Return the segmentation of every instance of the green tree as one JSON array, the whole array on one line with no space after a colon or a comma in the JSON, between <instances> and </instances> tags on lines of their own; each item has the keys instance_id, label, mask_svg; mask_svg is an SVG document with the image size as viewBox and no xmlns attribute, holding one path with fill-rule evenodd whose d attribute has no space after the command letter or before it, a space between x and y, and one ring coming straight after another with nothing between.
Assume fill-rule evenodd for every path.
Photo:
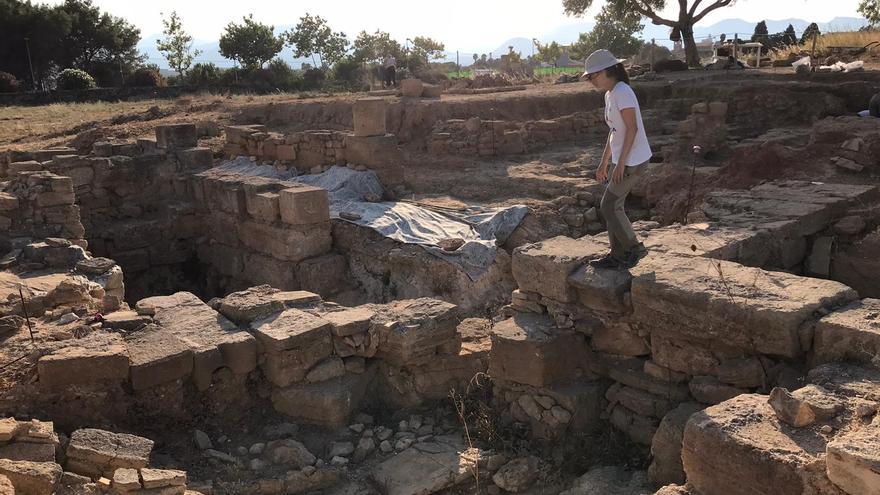
<instances>
[{"instance_id":1,"label":"green tree","mask_svg":"<svg viewBox=\"0 0 880 495\"><path fill-rule=\"evenodd\" d=\"M783 44L788 45L794 45L798 44L798 39L793 25L789 24L785 31L783 35Z\"/></svg>"},{"instance_id":2,"label":"green tree","mask_svg":"<svg viewBox=\"0 0 880 495\"><path fill-rule=\"evenodd\" d=\"M300 20L296 27L285 34L288 45L292 47L296 57L311 57L314 66L332 65L345 55L349 44L345 33L332 31L325 19L319 16L312 16L307 13ZM319 62L314 61L317 54Z\"/></svg>"},{"instance_id":3,"label":"green tree","mask_svg":"<svg viewBox=\"0 0 880 495\"><path fill-rule=\"evenodd\" d=\"M403 47L395 40L393 40L387 32L377 31L371 34L363 31L358 35L352 45L353 50L352 57L360 62L377 62L383 59L385 55L391 55L401 61L404 57Z\"/></svg>"},{"instance_id":4,"label":"green tree","mask_svg":"<svg viewBox=\"0 0 880 495\"><path fill-rule=\"evenodd\" d=\"M865 17L872 26L880 25L880 0L862 0L859 5L858 12Z\"/></svg>"},{"instance_id":5,"label":"green tree","mask_svg":"<svg viewBox=\"0 0 880 495\"><path fill-rule=\"evenodd\" d=\"M770 48L769 32L765 21L761 20L756 26L751 41L754 42L763 44L765 48Z\"/></svg>"},{"instance_id":6,"label":"green tree","mask_svg":"<svg viewBox=\"0 0 880 495\"><path fill-rule=\"evenodd\" d=\"M412 40L413 44L412 53L424 60L425 64L429 64L433 60L437 60L442 59L445 55L445 44L428 37L417 36Z\"/></svg>"},{"instance_id":7,"label":"green tree","mask_svg":"<svg viewBox=\"0 0 880 495\"><path fill-rule=\"evenodd\" d=\"M124 19L109 15L93 5L91 0L67 0L58 7L61 14L69 19L70 30L63 39L59 39L59 54L56 62L59 67L77 67L93 75L100 85L107 85L113 82L114 77L122 71L132 72L145 58L137 51L137 44L140 40L140 31Z\"/></svg>"},{"instance_id":8,"label":"green tree","mask_svg":"<svg viewBox=\"0 0 880 495\"><path fill-rule=\"evenodd\" d=\"M274 36L274 26L267 25L254 21L252 14L243 18L243 24L229 23L220 39L220 53L225 57L239 62L247 70L262 68L265 63L273 58L283 49L284 39Z\"/></svg>"},{"instance_id":9,"label":"green tree","mask_svg":"<svg viewBox=\"0 0 880 495\"><path fill-rule=\"evenodd\" d=\"M653 24L667 26L672 29L672 35L670 36L673 40L680 39L684 42L688 65L693 66L700 66L700 59L693 31L694 25L701 21L706 15L718 9L732 4L737 0L712 0L704 4L703 0L678 0L678 15L671 18L662 17L661 14L667 6L667 0L606 0L606 4L610 4L620 9L619 12L628 11L650 19ZM593 4L595 0L562 0L567 15L583 15Z\"/></svg>"},{"instance_id":10,"label":"green tree","mask_svg":"<svg viewBox=\"0 0 880 495\"><path fill-rule=\"evenodd\" d=\"M821 35L821 32L817 24L813 21L806 29L802 35L800 40L800 44L804 45L812 42L813 38Z\"/></svg>"},{"instance_id":11,"label":"green tree","mask_svg":"<svg viewBox=\"0 0 880 495\"><path fill-rule=\"evenodd\" d=\"M581 34L576 42L571 45L571 55L577 59L585 59L594 51L601 48L607 49L619 57L630 57L638 53L644 43L633 35L642 31L644 26L641 22L642 17L638 14L611 4L605 4L596 17L596 24L590 32Z\"/></svg>"},{"instance_id":12,"label":"green tree","mask_svg":"<svg viewBox=\"0 0 880 495\"><path fill-rule=\"evenodd\" d=\"M546 63L551 64L555 67L557 67L558 61L562 54L562 47L555 41L548 44L544 44L536 43L537 47L537 58Z\"/></svg>"},{"instance_id":13,"label":"green tree","mask_svg":"<svg viewBox=\"0 0 880 495\"><path fill-rule=\"evenodd\" d=\"M157 49L162 52L170 67L178 73L183 78L192 65L195 57L199 56L202 52L199 50L193 50L193 37L184 30L182 23L175 10L171 14L167 19L163 16L162 20L164 27L163 33L165 37L161 40L157 40Z\"/></svg>"}]
</instances>

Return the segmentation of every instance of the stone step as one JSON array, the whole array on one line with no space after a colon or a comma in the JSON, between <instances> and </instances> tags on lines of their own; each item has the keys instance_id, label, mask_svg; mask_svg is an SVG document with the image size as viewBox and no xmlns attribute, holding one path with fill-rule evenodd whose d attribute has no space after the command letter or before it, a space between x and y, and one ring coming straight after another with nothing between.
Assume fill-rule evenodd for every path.
<instances>
[{"instance_id":1,"label":"stone step","mask_svg":"<svg viewBox=\"0 0 880 495\"><path fill-rule=\"evenodd\" d=\"M839 361L846 361L880 366L880 299L864 299L855 302L821 319L816 326L813 347L812 361L814 365Z\"/></svg>"},{"instance_id":2,"label":"stone step","mask_svg":"<svg viewBox=\"0 0 880 495\"><path fill-rule=\"evenodd\" d=\"M647 257L633 270L632 291L633 319L651 331L703 342L722 341L727 345L757 353L790 357L797 357L810 347L810 334L801 327L817 317L819 313L855 300L858 296L854 290L838 282L802 277L780 272L772 272L724 261L678 256L653 255Z\"/></svg>"},{"instance_id":3,"label":"stone step","mask_svg":"<svg viewBox=\"0 0 880 495\"><path fill-rule=\"evenodd\" d=\"M584 373L590 352L583 336L571 330L561 330L545 315L516 313L514 317L496 324L492 331L492 346L489 357L489 373L493 378L538 387L544 387L557 381L570 379Z\"/></svg>"}]
</instances>

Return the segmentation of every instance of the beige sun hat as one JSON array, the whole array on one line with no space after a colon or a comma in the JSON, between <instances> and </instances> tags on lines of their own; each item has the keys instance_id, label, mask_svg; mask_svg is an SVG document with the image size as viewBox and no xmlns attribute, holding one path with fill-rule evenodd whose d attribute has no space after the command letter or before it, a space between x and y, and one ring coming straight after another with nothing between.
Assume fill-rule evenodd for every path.
<instances>
[{"instance_id":1,"label":"beige sun hat","mask_svg":"<svg viewBox=\"0 0 880 495\"><path fill-rule=\"evenodd\" d=\"M593 52L587 59L585 63L585 71L583 75L584 76L596 73L614 66L621 63L625 62L625 59L617 59L609 50L601 49Z\"/></svg>"}]
</instances>

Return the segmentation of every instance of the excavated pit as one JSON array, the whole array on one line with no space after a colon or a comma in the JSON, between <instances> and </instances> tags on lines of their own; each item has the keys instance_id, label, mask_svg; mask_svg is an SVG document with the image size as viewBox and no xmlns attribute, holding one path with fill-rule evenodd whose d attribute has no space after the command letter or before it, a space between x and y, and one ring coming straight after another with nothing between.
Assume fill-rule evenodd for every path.
<instances>
[{"instance_id":1,"label":"excavated pit","mask_svg":"<svg viewBox=\"0 0 880 495\"><path fill-rule=\"evenodd\" d=\"M875 74L863 74L844 83L740 78L637 86L657 159L627 205L650 255L630 271L596 270L587 263L608 251L596 206L603 190L583 165L601 154L601 97L575 89L538 97L508 93L470 99L297 103L248 108L226 131L223 151L200 148L196 125L159 126L155 138L120 144L98 143L87 156L64 149L8 154L0 172L0 220L7 222L0 285L0 409L0 432L0 473L21 493L84 493L137 488L164 492L390 494L520 492L535 484L534 493L679 494L775 493L866 494L877 485L880 386L876 260L879 125L841 116L858 108L859 96L876 89ZM531 211L503 240L481 277L468 276L456 262L340 217L327 190L294 181L293 175L317 177L347 163L351 173L373 173L386 189L380 200L457 213L470 205L499 208L525 204ZM673 222L692 145L704 146L686 225ZM732 169L747 155L802 158L801 170L774 166L755 174ZM235 156L254 157L233 170L219 166ZM27 323L16 289L23 283Z\"/></svg>"}]
</instances>

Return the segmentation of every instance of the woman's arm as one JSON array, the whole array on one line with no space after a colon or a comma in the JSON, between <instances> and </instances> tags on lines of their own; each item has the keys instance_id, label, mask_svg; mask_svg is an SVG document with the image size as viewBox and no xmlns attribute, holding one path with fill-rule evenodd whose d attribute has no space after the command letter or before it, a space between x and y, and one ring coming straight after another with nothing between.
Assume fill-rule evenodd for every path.
<instances>
[{"instance_id":1,"label":"woman's arm","mask_svg":"<svg viewBox=\"0 0 880 495\"><path fill-rule=\"evenodd\" d=\"M612 173L612 181L616 183L620 182L623 178L626 165L633 145L639 129L637 121L635 108L626 108L621 110L621 115L625 123L624 140L619 161Z\"/></svg>"},{"instance_id":2,"label":"woman's arm","mask_svg":"<svg viewBox=\"0 0 880 495\"><path fill-rule=\"evenodd\" d=\"M611 148L611 139L612 133L610 130L607 138L602 156L599 167L596 174L597 180L600 182L605 182L608 178L608 165L611 158L612 151Z\"/></svg>"}]
</instances>

